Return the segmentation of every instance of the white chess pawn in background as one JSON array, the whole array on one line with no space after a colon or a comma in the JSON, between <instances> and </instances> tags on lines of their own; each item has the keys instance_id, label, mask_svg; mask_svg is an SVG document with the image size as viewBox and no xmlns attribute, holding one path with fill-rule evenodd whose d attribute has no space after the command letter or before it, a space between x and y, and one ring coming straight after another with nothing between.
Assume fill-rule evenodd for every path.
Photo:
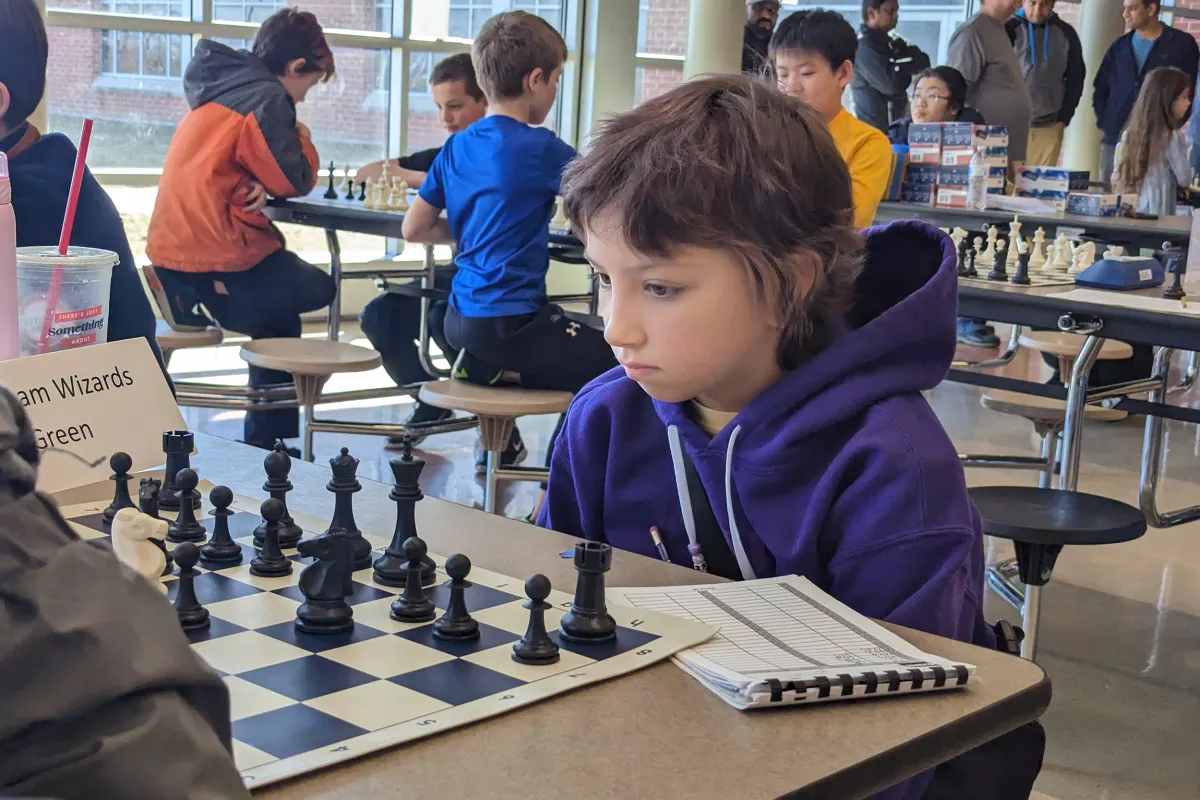
<instances>
[{"instance_id":1,"label":"white chess pawn in background","mask_svg":"<svg viewBox=\"0 0 1200 800\"><path fill-rule=\"evenodd\" d=\"M397 201L396 210L403 211L409 210L410 205L407 199L407 195L409 188L408 184L401 177L396 179L397 185L396 195Z\"/></svg>"},{"instance_id":2,"label":"white chess pawn in background","mask_svg":"<svg viewBox=\"0 0 1200 800\"><path fill-rule=\"evenodd\" d=\"M1052 263L1053 269L1060 271L1066 270L1070 265L1068 258L1068 253L1069 243L1064 233L1059 233L1054 242L1054 257Z\"/></svg>"},{"instance_id":3,"label":"white chess pawn in background","mask_svg":"<svg viewBox=\"0 0 1200 800\"><path fill-rule=\"evenodd\" d=\"M151 539L165 540L168 524L165 520L157 519L134 508L126 507L117 512L111 525L111 536L114 553L118 559L158 586L164 596L168 589L159 579L165 570L166 560L164 552Z\"/></svg>"},{"instance_id":4,"label":"white chess pawn in background","mask_svg":"<svg viewBox=\"0 0 1200 800\"><path fill-rule=\"evenodd\" d=\"M978 258L977 263L986 266L993 266L995 263L996 247L998 236L998 230L994 225L989 227L987 234L987 245Z\"/></svg>"}]
</instances>

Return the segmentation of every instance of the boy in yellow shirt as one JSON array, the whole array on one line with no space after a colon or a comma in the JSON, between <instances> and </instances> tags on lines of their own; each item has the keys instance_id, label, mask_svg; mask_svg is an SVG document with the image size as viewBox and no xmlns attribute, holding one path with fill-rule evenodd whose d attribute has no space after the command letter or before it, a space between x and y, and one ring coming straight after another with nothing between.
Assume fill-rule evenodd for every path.
<instances>
[{"instance_id":1,"label":"boy in yellow shirt","mask_svg":"<svg viewBox=\"0 0 1200 800\"><path fill-rule=\"evenodd\" d=\"M881 131L857 119L842 107L841 98L854 73L854 60L858 42L854 29L841 15L830 11L797 11L781 23L772 38L769 52L780 90L809 104L825 119L838 150L848 166L852 182L855 227L862 228L870 226L890 180L893 162L890 142Z\"/></svg>"}]
</instances>

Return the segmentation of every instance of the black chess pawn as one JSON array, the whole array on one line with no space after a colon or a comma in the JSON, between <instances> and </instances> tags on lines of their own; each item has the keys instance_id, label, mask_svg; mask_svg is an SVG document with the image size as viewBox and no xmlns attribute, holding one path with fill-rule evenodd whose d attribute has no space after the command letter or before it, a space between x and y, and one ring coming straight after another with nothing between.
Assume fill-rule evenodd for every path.
<instances>
[{"instance_id":1,"label":"black chess pawn","mask_svg":"<svg viewBox=\"0 0 1200 800\"><path fill-rule=\"evenodd\" d=\"M334 183L334 171L335 173L334 163L331 161L329 165L328 180L328 186L323 196L326 199L337 199L338 195Z\"/></svg>"},{"instance_id":2,"label":"black chess pawn","mask_svg":"<svg viewBox=\"0 0 1200 800\"><path fill-rule=\"evenodd\" d=\"M243 555L240 545L231 539L228 518L235 513L229 507L233 501L233 492L227 486L215 486L210 492L209 499L215 509L210 513L215 519L213 534L208 543L200 547L201 558L207 563L223 566L229 566L242 563Z\"/></svg>"},{"instance_id":3,"label":"black chess pawn","mask_svg":"<svg viewBox=\"0 0 1200 800\"><path fill-rule=\"evenodd\" d=\"M957 245L957 272L958 276L962 277L966 276L966 252L970 249L969 236L965 236Z\"/></svg>"},{"instance_id":4,"label":"black chess pawn","mask_svg":"<svg viewBox=\"0 0 1200 800\"><path fill-rule=\"evenodd\" d=\"M446 584L450 591L450 598L444 614L433 623L432 636L436 639L447 641L457 641L479 639L479 623L471 617L465 602L465 590L473 585L466 578L471 568L471 563L467 555L455 554L446 559L445 570L451 580Z\"/></svg>"},{"instance_id":5,"label":"black chess pawn","mask_svg":"<svg viewBox=\"0 0 1200 800\"><path fill-rule=\"evenodd\" d=\"M117 512L124 508L131 508L135 506L130 495L129 486L130 477L129 472L132 466L132 458L125 452L116 452L109 458L109 464L114 473L109 477L114 483L114 495L110 504L103 512L103 524L110 525Z\"/></svg>"},{"instance_id":6,"label":"black chess pawn","mask_svg":"<svg viewBox=\"0 0 1200 800\"><path fill-rule=\"evenodd\" d=\"M194 435L188 430L165 431L162 436L162 448L166 456L165 471L165 479L159 496L158 503L160 509L170 511L179 509L180 505L176 480L180 471L190 467L190 455L194 448ZM196 508L200 507L200 497L198 493L193 501Z\"/></svg>"},{"instance_id":7,"label":"black chess pawn","mask_svg":"<svg viewBox=\"0 0 1200 800\"><path fill-rule=\"evenodd\" d=\"M427 551L426 544L420 538L414 537L404 542L404 551L409 562L409 571L403 593L391 605L390 617L401 622L412 623L427 622L435 618L435 606L425 593L421 579L420 564Z\"/></svg>"},{"instance_id":8,"label":"black chess pawn","mask_svg":"<svg viewBox=\"0 0 1200 800\"><path fill-rule=\"evenodd\" d=\"M373 562L373 580L383 585L401 587L407 583L408 561L404 553L404 542L417 535L415 520L415 503L424 497L419 484L420 476L426 462L421 458L412 456L412 437L405 435L403 442L403 450L400 458L389 460L395 483L388 497L396 503L397 514L392 540L385 552ZM436 563L427 555L422 562L422 585L427 586L432 585L436 579Z\"/></svg>"},{"instance_id":9,"label":"black chess pawn","mask_svg":"<svg viewBox=\"0 0 1200 800\"><path fill-rule=\"evenodd\" d=\"M976 252L973 246L968 249L966 255L966 265L964 273L964 277L971 278L977 277L978 273L976 267Z\"/></svg>"},{"instance_id":10,"label":"black chess pawn","mask_svg":"<svg viewBox=\"0 0 1200 800\"><path fill-rule=\"evenodd\" d=\"M348 188L344 199L348 201L352 201L356 199L355 194L355 190L356 182L350 177L347 171L346 181Z\"/></svg>"},{"instance_id":11,"label":"black chess pawn","mask_svg":"<svg viewBox=\"0 0 1200 800\"><path fill-rule=\"evenodd\" d=\"M315 634L331 634L348 632L354 627L352 607L344 599L353 593L352 576L352 543L347 532L337 530L299 543L300 555L316 559L301 571L298 585L306 600L298 607L295 626L300 631Z\"/></svg>"},{"instance_id":12,"label":"black chess pawn","mask_svg":"<svg viewBox=\"0 0 1200 800\"><path fill-rule=\"evenodd\" d=\"M531 665L543 665L556 663L560 658L559 647L547 632L545 621L545 612L553 606L545 600L550 594L551 584L548 578L541 574L535 574L525 582L525 591L529 599L523 606L531 611L526 634L513 645L512 659L519 663Z\"/></svg>"},{"instance_id":13,"label":"black chess pawn","mask_svg":"<svg viewBox=\"0 0 1200 800\"><path fill-rule=\"evenodd\" d=\"M177 595L174 603L180 624L184 631L202 630L208 628L210 623L208 610L199 604L195 591L194 580L198 573L194 568L199 558L199 549L192 542L184 542L175 549L174 558L179 567L179 579Z\"/></svg>"},{"instance_id":14,"label":"black chess pawn","mask_svg":"<svg viewBox=\"0 0 1200 800\"><path fill-rule=\"evenodd\" d=\"M207 535L206 530L196 517L193 501L198 501L200 494L196 489L198 482L198 475L194 470L187 468L180 471L176 477L177 493L180 504L178 518L168 523L167 540L173 542L203 542Z\"/></svg>"},{"instance_id":15,"label":"black chess pawn","mask_svg":"<svg viewBox=\"0 0 1200 800\"><path fill-rule=\"evenodd\" d=\"M353 544L355 570L365 569L371 567L371 545L362 535L354 519L353 506L353 495L363 488L355 476L360 461L349 454L348 448L342 447L338 456L329 460L333 475L326 488L335 495L335 505L331 523L326 533L332 530L341 530L349 533Z\"/></svg>"},{"instance_id":16,"label":"black chess pawn","mask_svg":"<svg viewBox=\"0 0 1200 800\"><path fill-rule=\"evenodd\" d=\"M279 501L272 498L265 501L261 507L261 513L267 524L263 547L258 554L252 559L249 572L253 575L261 577L281 577L291 574L293 570L292 562L282 553L279 542L279 530L284 506Z\"/></svg>"},{"instance_id":17,"label":"black chess pawn","mask_svg":"<svg viewBox=\"0 0 1200 800\"><path fill-rule=\"evenodd\" d=\"M599 643L611 641L615 636L616 622L606 609L604 574L611 568L612 550L610 545L592 540L575 544L574 562L578 575L574 600L570 609L560 620L560 636L567 641L579 643Z\"/></svg>"},{"instance_id":18,"label":"black chess pawn","mask_svg":"<svg viewBox=\"0 0 1200 800\"><path fill-rule=\"evenodd\" d=\"M1015 275L1011 278L1011 283L1015 285L1030 285L1031 281L1029 277L1029 268L1032 253L1027 246L1018 255Z\"/></svg>"},{"instance_id":19,"label":"black chess pawn","mask_svg":"<svg viewBox=\"0 0 1200 800\"><path fill-rule=\"evenodd\" d=\"M359 182L360 189L360 193L357 199L361 202L365 202L367 198L367 183L364 179L363 181Z\"/></svg>"},{"instance_id":20,"label":"black chess pawn","mask_svg":"<svg viewBox=\"0 0 1200 800\"><path fill-rule=\"evenodd\" d=\"M294 488L288 478L292 466L291 459L282 442L276 444L272 452L264 458L264 469L268 478L261 487L270 497L280 501L284 507L279 539L281 548L293 548L302 536L302 530L296 523L288 511L286 501L287 493ZM262 548L266 525L265 520L253 530L254 547Z\"/></svg>"}]
</instances>

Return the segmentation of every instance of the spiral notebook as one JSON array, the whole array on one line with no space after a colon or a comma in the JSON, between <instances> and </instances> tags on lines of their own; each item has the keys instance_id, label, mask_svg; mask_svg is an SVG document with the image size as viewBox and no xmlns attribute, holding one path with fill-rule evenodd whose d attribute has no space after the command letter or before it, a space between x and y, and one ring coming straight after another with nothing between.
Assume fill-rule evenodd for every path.
<instances>
[{"instance_id":1,"label":"spiral notebook","mask_svg":"<svg viewBox=\"0 0 1200 800\"><path fill-rule=\"evenodd\" d=\"M723 699L739 709L746 709L959 689L967 685L976 673L973 665L953 662L924 652L828 595L802 576L785 576L732 583L689 586L611 589L607 593L612 602L680 616L719 627L718 634L703 644L676 654L675 663Z\"/></svg>"}]
</instances>

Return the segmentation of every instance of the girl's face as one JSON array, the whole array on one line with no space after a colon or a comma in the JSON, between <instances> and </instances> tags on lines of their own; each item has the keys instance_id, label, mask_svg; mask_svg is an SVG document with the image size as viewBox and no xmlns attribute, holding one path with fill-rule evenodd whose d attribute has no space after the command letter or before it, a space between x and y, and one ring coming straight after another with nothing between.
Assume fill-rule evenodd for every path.
<instances>
[{"instance_id":1,"label":"girl's face","mask_svg":"<svg viewBox=\"0 0 1200 800\"><path fill-rule=\"evenodd\" d=\"M1183 121L1185 119L1189 109L1191 98L1191 92L1185 89L1173 102L1171 108L1173 118L1179 121Z\"/></svg>"},{"instance_id":2,"label":"girl's face","mask_svg":"<svg viewBox=\"0 0 1200 800\"><path fill-rule=\"evenodd\" d=\"M598 277L599 308L605 322L605 337L628 376L653 398L676 404L694 399L711 409L737 412L781 375L775 359L780 330L771 318L775 315L757 296L746 268L726 252L683 246L667 258L648 257L629 248L609 214L587 226L587 257Z\"/></svg>"},{"instance_id":3,"label":"girl's face","mask_svg":"<svg viewBox=\"0 0 1200 800\"><path fill-rule=\"evenodd\" d=\"M950 92L945 82L938 78L932 77L921 78L916 87L911 105L913 121L917 123L933 123L954 121L957 111L950 106Z\"/></svg>"}]
</instances>

